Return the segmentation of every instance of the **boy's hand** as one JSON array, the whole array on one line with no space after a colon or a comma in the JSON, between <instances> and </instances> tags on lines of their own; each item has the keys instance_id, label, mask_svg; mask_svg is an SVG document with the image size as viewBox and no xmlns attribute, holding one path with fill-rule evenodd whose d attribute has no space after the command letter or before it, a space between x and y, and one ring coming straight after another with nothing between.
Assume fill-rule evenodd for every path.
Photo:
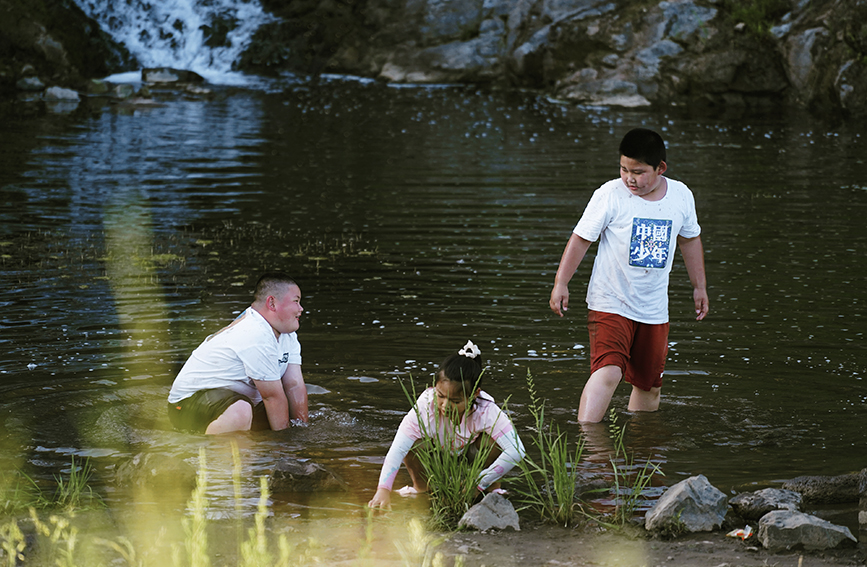
<instances>
[{"instance_id":1,"label":"boy's hand","mask_svg":"<svg viewBox=\"0 0 867 567\"><path fill-rule=\"evenodd\" d=\"M566 286L555 284L552 290L549 305L552 311L561 317L563 317L566 311L568 311L569 296L569 292Z\"/></svg>"},{"instance_id":2,"label":"boy's hand","mask_svg":"<svg viewBox=\"0 0 867 567\"><path fill-rule=\"evenodd\" d=\"M705 318L709 311L709 301L706 289L704 289L695 288L694 291L694 299L696 316L696 320L700 321Z\"/></svg>"}]
</instances>

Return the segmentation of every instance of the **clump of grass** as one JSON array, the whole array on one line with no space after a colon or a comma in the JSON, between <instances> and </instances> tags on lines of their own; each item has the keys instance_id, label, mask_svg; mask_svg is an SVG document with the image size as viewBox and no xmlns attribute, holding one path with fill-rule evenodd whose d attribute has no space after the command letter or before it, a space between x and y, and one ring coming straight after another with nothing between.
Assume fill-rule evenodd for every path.
<instances>
[{"instance_id":1,"label":"clump of grass","mask_svg":"<svg viewBox=\"0 0 867 567\"><path fill-rule=\"evenodd\" d=\"M173 562L176 567L187 565L191 567L210 567L210 561L208 554L207 522L206 517L207 501L205 497L207 486L206 457L204 448L199 449L199 468L196 487L193 491L189 504L192 514L191 518L183 518L182 523L186 536L184 544L186 555L182 554L180 546L175 546L173 553Z\"/></svg>"},{"instance_id":2,"label":"clump of grass","mask_svg":"<svg viewBox=\"0 0 867 567\"><path fill-rule=\"evenodd\" d=\"M19 563L24 561L24 557L23 553L26 547L26 540L16 521L13 520L1 526L0 527L0 549L4 550L5 558L5 565L8 567L16 567Z\"/></svg>"},{"instance_id":3,"label":"clump of grass","mask_svg":"<svg viewBox=\"0 0 867 567\"><path fill-rule=\"evenodd\" d=\"M579 504L575 499L578 476L578 467L584 448L584 439L580 437L571 451L568 435L556 427L545 423L545 403L538 397L532 375L528 368L526 381L530 398L529 410L534 419L534 434L531 438L531 444L535 447L539 457L535 459L527 455L519 465L525 486L517 490L523 505L536 511L542 520L568 526L574 521Z\"/></svg>"},{"instance_id":4,"label":"clump of grass","mask_svg":"<svg viewBox=\"0 0 867 567\"><path fill-rule=\"evenodd\" d=\"M431 522L435 527L452 529L480 494L477 488L477 482L493 449L493 444L481 443L477 451L470 451L472 444L468 444L460 450L453 450L458 445L454 428L443 422L447 420L456 423L460 422L456 414L443 416L434 411L435 431L430 431L417 406L417 398L414 386L409 390L401 383L404 393L412 405L414 411L419 412L418 420L422 438L412 449L421 463L427 478L432 513ZM469 391L477 391L479 381Z\"/></svg>"},{"instance_id":5,"label":"clump of grass","mask_svg":"<svg viewBox=\"0 0 867 567\"><path fill-rule=\"evenodd\" d=\"M29 507L34 505L38 502L40 494L38 487L33 480L22 473L17 471L13 472L6 472L0 473L0 512L7 514L11 514L25 510Z\"/></svg>"},{"instance_id":6,"label":"clump of grass","mask_svg":"<svg viewBox=\"0 0 867 567\"><path fill-rule=\"evenodd\" d=\"M725 0L723 5L735 23L743 23L749 31L757 35L767 35L773 26L780 18L791 10L791 3L787 0Z\"/></svg>"},{"instance_id":7,"label":"clump of grass","mask_svg":"<svg viewBox=\"0 0 867 567\"><path fill-rule=\"evenodd\" d=\"M47 508L71 511L99 507L103 506L102 500L93 490L89 483L93 475L93 468L88 458L78 462L72 455L69 476L53 475L56 484L54 492L49 494L32 478L23 472L5 473L0 478L0 509L7 513L13 513L33 508Z\"/></svg>"},{"instance_id":8,"label":"clump of grass","mask_svg":"<svg viewBox=\"0 0 867 567\"><path fill-rule=\"evenodd\" d=\"M34 509L30 507L30 516L37 534L47 539L50 553L55 559L55 566L60 567L76 567L75 553L78 542L78 530L73 526L68 518L52 515L47 523L42 522Z\"/></svg>"},{"instance_id":9,"label":"clump of grass","mask_svg":"<svg viewBox=\"0 0 867 567\"><path fill-rule=\"evenodd\" d=\"M664 476L660 468L648 458L643 465L635 465L634 456L626 450L624 439L627 427L618 425L616 412L612 409L609 414L610 418L609 428L614 447L614 453L609 457L614 473L614 484L613 489L615 506L613 516L615 526L624 526L633 518L642 498L644 491L649 485L654 475L658 474Z\"/></svg>"},{"instance_id":10,"label":"clump of grass","mask_svg":"<svg viewBox=\"0 0 867 567\"><path fill-rule=\"evenodd\" d=\"M45 501L44 506L55 507L69 511L85 509L102 505L102 501L89 484L93 474L93 467L87 458L77 466L75 456L72 456L69 476L65 480L62 475L55 475L56 487L55 491L50 499Z\"/></svg>"},{"instance_id":11,"label":"clump of grass","mask_svg":"<svg viewBox=\"0 0 867 567\"><path fill-rule=\"evenodd\" d=\"M442 553L436 552L436 549L446 538L434 536L426 532L422 522L416 518L412 518L408 524L409 535L408 542L394 541L404 563L408 567L431 567L437 564L442 564Z\"/></svg>"}]
</instances>

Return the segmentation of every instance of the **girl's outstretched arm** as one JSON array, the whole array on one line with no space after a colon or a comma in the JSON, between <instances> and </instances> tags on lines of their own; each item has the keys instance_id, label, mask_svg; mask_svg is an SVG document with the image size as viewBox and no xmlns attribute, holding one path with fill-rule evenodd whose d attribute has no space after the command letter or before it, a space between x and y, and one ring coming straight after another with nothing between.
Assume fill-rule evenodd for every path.
<instances>
[{"instance_id":1,"label":"girl's outstretched arm","mask_svg":"<svg viewBox=\"0 0 867 567\"><path fill-rule=\"evenodd\" d=\"M395 435L394 439L383 464L376 493L368 504L372 508L376 507L383 508L388 508L390 505L390 493L396 476L404 459L409 452L416 440L405 433L403 423Z\"/></svg>"},{"instance_id":2,"label":"girl's outstretched arm","mask_svg":"<svg viewBox=\"0 0 867 567\"><path fill-rule=\"evenodd\" d=\"M498 445L502 451L498 458L493 462L491 466L482 471L479 478L478 485L479 490L483 491L506 474L519 462L524 458L526 451L515 429L511 428L496 439Z\"/></svg>"}]
</instances>

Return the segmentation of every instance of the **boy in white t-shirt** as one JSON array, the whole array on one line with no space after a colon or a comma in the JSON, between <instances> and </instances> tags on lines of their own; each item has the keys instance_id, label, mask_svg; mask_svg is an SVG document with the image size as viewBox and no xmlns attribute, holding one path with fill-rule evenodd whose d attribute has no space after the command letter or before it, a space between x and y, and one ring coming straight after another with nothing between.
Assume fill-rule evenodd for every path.
<instances>
[{"instance_id":1,"label":"boy in white t-shirt","mask_svg":"<svg viewBox=\"0 0 867 567\"><path fill-rule=\"evenodd\" d=\"M659 406L662 379L668 348L668 285L675 249L679 245L692 287L697 321L705 318L709 308L702 246L693 195L685 184L662 176L667 168L664 140L655 131L638 128L626 133L620 144L620 178L607 182L595 191L563 252L549 301L552 311L562 317L568 308L569 298L568 284L593 241L600 239L587 293L591 364L591 374L582 392L578 413L578 421L597 423L603 419L615 390L623 377L633 387L627 409L631 411L656 411Z\"/></svg>"},{"instance_id":2,"label":"boy in white t-shirt","mask_svg":"<svg viewBox=\"0 0 867 567\"><path fill-rule=\"evenodd\" d=\"M214 434L253 429L286 429L292 420L308 421L308 404L306 388L301 371L301 347L296 335L302 309L300 288L288 275L280 273L269 273L261 276L256 286L253 303L229 325L210 336L193 352L174 381L168 399L169 418L175 428L184 431Z\"/></svg>"}]
</instances>

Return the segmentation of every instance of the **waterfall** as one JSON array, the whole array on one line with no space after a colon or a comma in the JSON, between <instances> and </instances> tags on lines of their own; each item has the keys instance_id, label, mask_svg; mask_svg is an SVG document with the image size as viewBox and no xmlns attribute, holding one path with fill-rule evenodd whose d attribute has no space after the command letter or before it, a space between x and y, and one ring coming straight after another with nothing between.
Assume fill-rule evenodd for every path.
<instances>
[{"instance_id":1,"label":"waterfall","mask_svg":"<svg viewBox=\"0 0 867 567\"><path fill-rule=\"evenodd\" d=\"M242 84L247 82L242 74L231 71L233 64L249 44L254 33L262 24L274 21L274 17L264 12L257 0L94 0L73 0L76 4L117 41L125 45L143 67L170 67L194 71L215 84Z\"/></svg>"}]
</instances>

